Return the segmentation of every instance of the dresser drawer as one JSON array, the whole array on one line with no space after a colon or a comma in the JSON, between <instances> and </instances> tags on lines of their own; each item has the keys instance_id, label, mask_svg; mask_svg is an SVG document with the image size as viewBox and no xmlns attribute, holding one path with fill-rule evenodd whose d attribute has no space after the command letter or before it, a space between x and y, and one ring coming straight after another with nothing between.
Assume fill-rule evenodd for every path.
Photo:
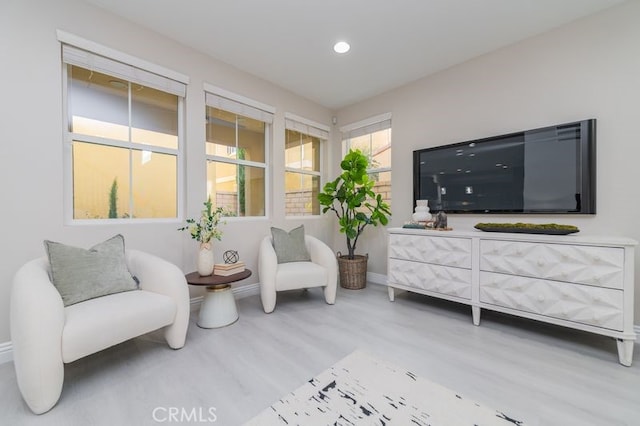
<instances>
[{"instance_id":1,"label":"dresser drawer","mask_svg":"<svg viewBox=\"0 0 640 426\"><path fill-rule=\"evenodd\" d=\"M389 259L387 280L390 285L395 283L421 290L426 290L465 299L471 299L471 269L456 268L417 262L394 259Z\"/></svg>"},{"instance_id":2,"label":"dresser drawer","mask_svg":"<svg viewBox=\"0 0 640 426\"><path fill-rule=\"evenodd\" d=\"M458 267L463 268L471 268L471 239L463 238L435 237L397 234L391 234L389 237L389 251L388 256L392 258L425 262L433 264Z\"/></svg>"},{"instance_id":3,"label":"dresser drawer","mask_svg":"<svg viewBox=\"0 0 640 426\"><path fill-rule=\"evenodd\" d=\"M570 321L621 331L623 327L623 291L576 284L572 284L494 273L480 272L480 302Z\"/></svg>"},{"instance_id":4,"label":"dresser drawer","mask_svg":"<svg viewBox=\"0 0 640 426\"><path fill-rule=\"evenodd\" d=\"M556 244L551 244L489 240L481 240L480 245L480 267L482 271L494 272L531 277L617 289L622 289L624 280L624 249L620 248Z\"/></svg>"}]
</instances>

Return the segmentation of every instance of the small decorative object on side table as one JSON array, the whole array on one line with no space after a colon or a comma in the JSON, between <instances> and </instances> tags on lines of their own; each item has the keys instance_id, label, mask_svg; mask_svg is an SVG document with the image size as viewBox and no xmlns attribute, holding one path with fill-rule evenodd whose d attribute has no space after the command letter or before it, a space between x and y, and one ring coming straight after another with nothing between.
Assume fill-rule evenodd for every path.
<instances>
[{"instance_id":1,"label":"small decorative object on side table","mask_svg":"<svg viewBox=\"0 0 640 426\"><path fill-rule=\"evenodd\" d=\"M239 256L237 251L233 250L228 250L223 253L223 259L225 264L234 264L238 262L239 260Z\"/></svg>"},{"instance_id":2,"label":"small decorative object on side table","mask_svg":"<svg viewBox=\"0 0 640 426\"><path fill-rule=\"evenodd\" d=\"M206 293L201 305L197 325L202 328L217 328L232 324L239 318L234 297L231 288L232 283L248 278L253 273L248 268L243 271L234 275L224 276L216 275L202 276L197 272L193 272L186 275L187 283L191 285L206 286Z\"/></svg>"}]
</instances>

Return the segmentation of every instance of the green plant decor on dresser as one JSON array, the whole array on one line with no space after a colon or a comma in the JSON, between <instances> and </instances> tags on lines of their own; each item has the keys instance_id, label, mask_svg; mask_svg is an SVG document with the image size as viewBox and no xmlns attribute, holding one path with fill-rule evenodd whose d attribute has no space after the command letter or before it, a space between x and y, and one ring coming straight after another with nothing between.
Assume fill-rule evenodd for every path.
<instances>
[{"instance_id":1,"label":"green plant decor on dresser","mask_svg":"<svg viewBox=\"0 0 640 426\"><path fill-rule=\"evenodd\" d=\"M527 233L538 234L564 235L579 232L579 230L576 226L551 223L545 224L541 224L523 223L519 222L517 223L479 223L474 226L474 228L487 232Z\"/></svg>"}]
</instances>

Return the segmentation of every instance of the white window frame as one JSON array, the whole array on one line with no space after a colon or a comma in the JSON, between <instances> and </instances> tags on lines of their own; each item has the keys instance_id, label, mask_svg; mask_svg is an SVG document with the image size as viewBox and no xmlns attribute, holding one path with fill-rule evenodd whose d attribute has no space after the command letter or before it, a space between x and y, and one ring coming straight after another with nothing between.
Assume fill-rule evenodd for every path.
<instances>
[{"instance_id":1,"label":"white window frame","mask_svg":"<svg viewBox=\"0 0 640 426\"><path fill-rule=\"evenodd\" d=\"M391 125L392 113L386 113L375 116L350 124L340 127L340 131L342 135L342 150L343 158L348 152L351 145L351 139L384 130L393 128ZM386 172L392 172L391 164L387 167L373 168L367 168L367 174ZM393 146L393 139L390 145Z\"/></svg>"},{"instance_id":2,"label":"white window frame","mask_svg":"<svg viewBox=\"0 0 640 426\"><path fill-rule=\"evenodd\" d=\"M63 129L63 182L64 224L69 225L118 225L126 223L182 223L184 216L184 144L185 118L184 109L186 90L190 77L171 70L63 31L57 29L57 36L62 51L68 47L70 51L86 55L88 61L97 58L104 61L107 69L116 62L121 72L111 72L101 67L95 71L120 77L128 81L132 81L127 72L139 72L140 79L148 78L144 81L152 87L178 95L178 149L171 149L124 141L120 141L71 132L69 125L70 121L68 103L68 65L73 63L61 61L62 73ZM108 146L176 155L176 218L140 218L74 219L73 192L73 140ZM169 86L162 88L157 86L165 80Z\"/></svg>"},{"instance_id":3,"label":"white window frame","mask_svg":"<svg viewBox=\"0 0 640 426\"><path fill-rule=\"evenodd\" d=\"M320 156L319 171L305 170L301 168L291 168L285 166L284 173L289 172L319 177L320 186L319 190L322 191L325 181L323 174L325 158L325 151L330 135L330 127L326 125L296 115L291 113L285 112L285 130L292 130L308 136L317 137L320 141L320 148L319 146ZM318 218L322 217L322 208L317 214L301 215L286 215L285 218L295 219L312 218ZM286 197L286 187L284 192Z\"/></svg>"},{"instance_id":4,"label":"white window frame","mask_svg":"<svg viewBox=\"0 0 640 426\"><path fill-rule=\"evenodd\" d=\"M265 146L264 148L265 162L263 163L239 159L234 159L212 155L205 155L205 162L213 161L237 165L242 165L264 169L265 179L264 190L265 208L265 212L264 216L234 216L226 217L225 220L269 220L271 209L270 185L271 179L271 161L270 154L271 136L273 124L273 119L276 109L272 106L232 92L205 82L204 84L205 100L205 107L211 107L234 113L261 121L265 123Z\"/></svg>"}]
</instances>

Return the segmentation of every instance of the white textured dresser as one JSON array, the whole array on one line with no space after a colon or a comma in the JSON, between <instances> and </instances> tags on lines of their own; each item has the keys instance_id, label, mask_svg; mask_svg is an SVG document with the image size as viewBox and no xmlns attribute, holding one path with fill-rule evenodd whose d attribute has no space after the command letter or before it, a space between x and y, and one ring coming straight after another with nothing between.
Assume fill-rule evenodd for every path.
<instances>
[{"instance_id":1,"label":"white textured dresser","mask_svg":"<svg viewBox=\"0 0 640 426\"><path fill-rule=\"evenodd\" d=\"M390 301L394 301L395 289L405 290L471 305L474 325L480 325L480 309L489 309L616 338L620 363L628 367L632 364L633 346L636 335L633 330L634 312L634 249L637 242L630 239L580 236L576 235L559 236L523 234L423 230L391 228L389 232L387 281Z\"/></svg>"}]
</instances>

